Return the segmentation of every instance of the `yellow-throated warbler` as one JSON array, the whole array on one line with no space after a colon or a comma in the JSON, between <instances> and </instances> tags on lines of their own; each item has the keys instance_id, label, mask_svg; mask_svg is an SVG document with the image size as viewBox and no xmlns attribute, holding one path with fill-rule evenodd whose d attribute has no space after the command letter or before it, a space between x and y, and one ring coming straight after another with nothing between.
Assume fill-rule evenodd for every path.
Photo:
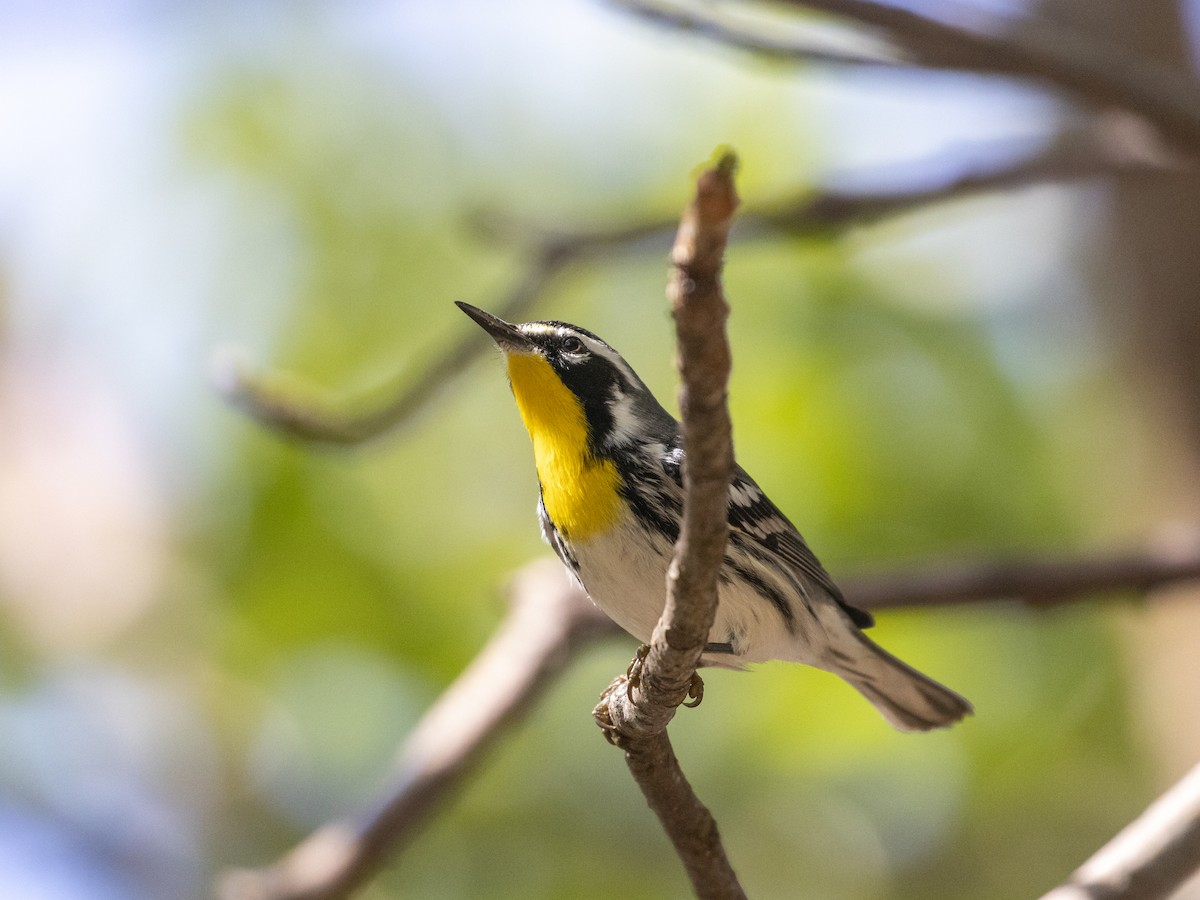
<instances>
[{"instance_id":1,"label":"yellow-throated warbler","mask_svg":"<svg viewBox=\"0 0 1200 900\"><path fill-rule=\"evenodd\" d=\"M601 609L635 638L647 643L665 604L665 576L680 529L683 494L681 471L684 458L679 425L614 348L589 331L557 320L513 325L466 303L456 304L496 341L504 354L513 394L532 441L541 494L538 510L543 536ZM896 728L923 731L952 724L973 710L968 701L880 648L859 630L874 624L870 614L849 605L799 533L744 470L736 466L729 489L727 551L719 579L719 605L702 664L734 668L774 659L804 663L837 674L864 695Z\"/></svg>"}]
</instances>

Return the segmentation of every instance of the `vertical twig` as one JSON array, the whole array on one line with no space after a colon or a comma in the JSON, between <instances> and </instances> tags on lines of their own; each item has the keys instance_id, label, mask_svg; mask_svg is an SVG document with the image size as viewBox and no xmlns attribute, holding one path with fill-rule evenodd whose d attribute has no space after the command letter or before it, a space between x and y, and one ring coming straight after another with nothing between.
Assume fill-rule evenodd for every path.
<instances>
[{"instance_id":1,"label":"vertical twig","mask_svg":"<svg viewBox=\"0 0 1200 900\"><path fill-rule=\"evenodd\" d=\"M597 720L611 741L624 749L630 770L675 848L699 897L729 900L745 896L726 854L714 818L695 795L682 772L665 731L678 706L696 689L696 670L717 610L717 575L722 564L727 535L727 491L733 465L731 426L726 403L730 356L724 325L729 311L719 282L727 236L737 201L733 180L736 158L726 153L697 179L696 197L683 214L672 253L672 271L668 291L678 335L678 362L682 380L680 400L685 451L683 523L668 575L664 612L654 632L633 693L628 678L618 678L605 693L596 711Z\"/></svg>"}]
</instances>

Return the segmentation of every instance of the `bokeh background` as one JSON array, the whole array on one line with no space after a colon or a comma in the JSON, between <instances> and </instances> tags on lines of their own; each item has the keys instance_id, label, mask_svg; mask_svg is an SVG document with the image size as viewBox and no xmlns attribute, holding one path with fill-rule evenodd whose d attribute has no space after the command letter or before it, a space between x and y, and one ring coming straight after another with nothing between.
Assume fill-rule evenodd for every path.
<instances>
[{"instance_id":1,"label":"bokeh background","mask_svg":"<svg viewBox=\"0 0 1200 900\"><path fill-rule=\"evenodd\" d=\"M691 171L720 143L737 148L747 209L829 184L860 189L937 181L1050 140L1074 112L1034 86L969 76L835 70L759 61L583 1L128 3L0 3L0 897L181 899L205 895L221 869L267 862L326 819L358 809L385 783L397 743L500 621L507 574L540 553L530 448L494 355L480 356L401 432L347 452L281 440L224 403L208 375L221 345L352 399L416 372L471 325L451 304L458 298L492 309L528 265L522 245L479 233L480 210L546 230L591 230L674 217L688 197ZM1188 440L1121 323L1141 284L1113 255L1114 189L1095 181L1036 187L931 207L838 235L734 240L726 269L735 360L732 401L739 458L802 529L836 577L955 559L1051 556L1122 547L1195 510ZM1038 896L1117 831L1200 753L1186 595L1141 604L1108 600L1037 613L1014 604L881 615L877 639L973 699L978 716L946 734L899 736L834 678L784 665L709 675L706 703L671 726L683 766L717 818L748 892L757 898L1000 898ZM595 695L628 661L633 641L613 640L593 649L365 897L659 898L686 895L684 876L622 764L590 722ZM543 299L537 315L582 323L614 344L673 408L672 333L663 297L669 237L574 265ZM1192 5L1141 4L1188 59ZM959 6L1019 17L1027 8L1016 2Z\"/></svg>"}]
</instances>

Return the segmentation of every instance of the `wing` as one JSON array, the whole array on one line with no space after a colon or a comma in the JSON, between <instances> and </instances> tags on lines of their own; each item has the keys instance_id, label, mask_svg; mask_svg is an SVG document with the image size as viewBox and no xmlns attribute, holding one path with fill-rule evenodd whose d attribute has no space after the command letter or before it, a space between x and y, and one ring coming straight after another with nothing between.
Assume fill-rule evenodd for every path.
<instances>
[{"instance_id":1,"label":"wing","mask_svg":"<svg viewBox=\"0 0 1200 900\"><path fill-rule=\"evenodd\" d=\"M729 512L729 526L761 545L812 583L828 593L860 628L867 628L875 624L871 614L848 604L837 586L794 526L740 466L736 466L730 487Z\"/></svg>"},{"instance_id":2,"label":"wing","mask_svg":"<svg viewBox=\"0 0 1200 900\"><path fill-rule=\"evenodd\" d=\"M795 527L767 496L742 467L735 465L729 492L728 519L731 530L755 542L798 573L807 581L825 591L846 613L858 628L869 628L875 624L872 614L847 603L839 589ZM681 444L681 436L678 432L663 458L663 469L682 491L682 468L684 453Z\"/></svg>"}]
</instances>

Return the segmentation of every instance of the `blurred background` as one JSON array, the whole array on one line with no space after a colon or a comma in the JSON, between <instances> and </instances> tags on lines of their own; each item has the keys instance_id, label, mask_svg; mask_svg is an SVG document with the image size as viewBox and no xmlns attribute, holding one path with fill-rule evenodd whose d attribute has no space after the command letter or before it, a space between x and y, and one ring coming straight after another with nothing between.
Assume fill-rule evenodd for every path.
<instances>
[{"instance_id":1,"label":"blurred background","mask_svg":"<svg viewBox=\"0 0 1200 900\"><path fill-rule=\"evenodd\" d=\"M481 646L504 613L503 583L540 545L532 457L497 359L488 353L448 383L404 430L352 451L315 448L270 433L224 402L208 376L220 346L352 399L413 375L473 326L451 301L494 309L529 265L523 243L480 234L480 211L545 230L589 231L675 218L690 194L690 173L720 143L737 148L746 210L824 188L884 190L938 183L1047 145L1081 113L1044 88L990 77L770 63L588 1L129 3L0 3L0 897L183 899L206 895L215 872L271 860L318 824L362 806L385 782L397 743ZM739 458L804 532L835 578L956 559L1066 555L1124 547L1197 512L1197 398L1189 378L1200 190L1192 179L1056 183L952 201L828 235L760 234L731 244L727 272L735 366L731 397ZM708 674L706 703L671 726L683 767L716 816L748 894L761 898L1001 898L1036 896L1061 880L1200 756L1195 599L1178 590L1145 603L1097 601L1039 613L1014 604L880 615L877 640L975 701L977 717L946 734L900 736L835 678L784 665ZM685 878L617 753L602 741L588 715L599 690L629 662L631 639L593 648L430 828L363 897L683 897ZM673 409L673 336L663 297L669 234L567 268L532 315L578 322L612 342ZM1195 57L1196 5L1156 0L911 3L1032 29L1030 14L1076 24L1185 70Z\"/></svg>"}]
</instances>

